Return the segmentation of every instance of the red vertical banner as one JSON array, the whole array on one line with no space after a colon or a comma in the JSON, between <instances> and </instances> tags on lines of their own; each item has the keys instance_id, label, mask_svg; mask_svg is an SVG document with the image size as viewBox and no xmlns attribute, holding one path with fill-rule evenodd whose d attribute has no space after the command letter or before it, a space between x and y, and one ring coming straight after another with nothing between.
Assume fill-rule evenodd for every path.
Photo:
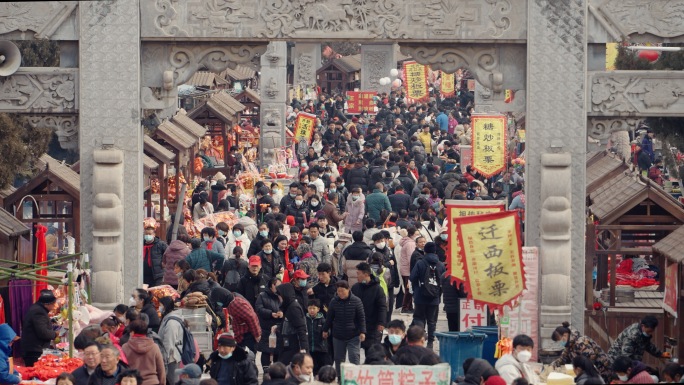
<instances>
[{"instance_id":1,"label":"red vertical banner","mask_svg":"<svg viewBox=\"0 0 684 385\"><path fill-rule=\"evenodd\" d=\"M672 263L666 268L665 277L665 283L664 296L663 301L662 308L672 315L672 316L677 317L677 308L678 286L678 279L677 275L679 264L677 263Z\"/></svg>"},{"instance_id":2,"label":"red vertical banner","mask_svg":"<svg viewBox=\"0 0 684 385\"><path fill-rule=\"evenodd\" d=\"M46 239L47 227L40 224L35 224L36 230L35 236L36 238L36 252L35 263L39 265L46 265L47 259L47 250ZM36 281L35 292L35 299L39 298L41 290L47 289L47 283L44 281ZM36 276L47 276L47 269L41 269L36 272Z\"/></svg>"},{"instance_id":3,"label":"red vertical banner","mask_svg":"<svg viewBox=\"0 0 684 385\"><path fill-rule=\"evenodd\" d=\"M427 83L428 73L428 67L413 61L409 61L403 63L404 69L403 73L404 75L404 82L407 92L407 98L411 102L423 102L429 100L428 81Z\"/></svg>"}]
</instances>

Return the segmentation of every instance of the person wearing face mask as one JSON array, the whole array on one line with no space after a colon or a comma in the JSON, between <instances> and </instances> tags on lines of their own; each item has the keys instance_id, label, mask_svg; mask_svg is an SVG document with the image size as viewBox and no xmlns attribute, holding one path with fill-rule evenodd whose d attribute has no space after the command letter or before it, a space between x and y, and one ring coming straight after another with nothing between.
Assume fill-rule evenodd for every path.
<instances>
[{"instance_id":1,"label":"person wearing face mask","mask_svg":"<svg viewBox=\"0 0 684 385\"><path fill-rule=\"evenodd\" d=\"M647 370L647 366L639 360L633 360L626 356L620 356L614 361L612 369L619 379L619 383L628 384L650 384L657 383Z\"/></svg>"},{"instance_id":2,"label":"person wearing face mask","mask_svg":"<svg viewBox=\"0 0 684 385\"><path fill-rule=\"evenodd\" d=\"M311 282L315 280L317 281L317 275L309 274L300 268L293 273L292 280L292 285L294 286L296 299L301 305L304 310L308 307L308 301L309 295L313 294L313 291ZM312 257L307 257L305 261L312 260L316 259ZM307 246L304 242L300 247ZM317 262L314 269L315 272L317 267Z\"/></svg>"},{"instance_id":3,"label":"person wearing face mask","mask_svg":"<svg viewBox=\"0 0 684 385\"><path fill-rule=\"evenodd\" d=\"M607 354L613 362L620 356L625 356L636 361L642 361L644 352L648 352L653 356L657 358L671 358L668 352L663 353L652 341L652 338L658 325L658 320L653 316L645 316L639 323L635 323L623 330L613 343Z\"/></svg>"},{"instance_id":4,"label":"person wearing face mask","mask_svg":"<svg viewBox=\"0 0 684 385\"><path fill-rule=\"evenodd\" d=\"M300 185L296 182L293 182L288 189L288 194L284 195L281 199L279 204L281 213L285 213L288 207L294 203L296 196L299 192Z\"/></svg>"},{"instance_id":5,"label":"person wearing face mask","mask_svg":"<svg viewBox=\"0 0 684 385\"><path fill-rule=\"evenodd\" d=\"M212 271L219 270L222 268L225 258L224 254L220 254L212 251L201 248L201 241L196 238L192 238L190 244L191 242L192 251L187 255L185 259L189 264L191 269L197 270L202 269L206 271Z\"/></svg>"},{"instance_id":6,"label":"person wearing face mask","mask_svg":"<svg viewBox=\"0 0 684 385\"><path fill-rule=\"evenodd\" d=\"M178 289L178 276L174 267L177 262L185 259L190 252L190 249L187 243L191 239L187 236L183 236L182 238L172 241L166 250L163 255L162 262L164 266L164 271L163 282L168 285L172 286L174 289Z\"/></svg>"},{"instance_id":7,"label":"person wearing face mask","mask_svg":"<svg viewBox=\"0 0 684 385\"><path fill-rule=\"evenodd\" d=\"M563 349L560 357L551 363L553 367L561 367L562 365L571 364L576 357L585 357L591 360L598 371L605 381L609 382L612 372L612 361L599 345L593 340L587 336L583 336L577 331L571 330L569 322L564 322L562 325L557 327L553 332L551 337L553 341L559 342Z\"/></svg>"},{"instance_id":8,"label":"person wearing face mask","mask_svg":"<svg viewBox=\"0 0 684 385\"><path fill-rule=\"evenodd\" d=\"M273 242L269 239L265 238L261 243L261 251L256 255L260 257L262 262L261 264L263 275L268 279L274 278L284 271L284 263L279 253L274 249Z\"/></svg>"},{"instance_id":9,"label":"person wearing face mask","mask_svg":"<svg viewBox=\"0 0 684 385\"><path fill-rule=\"evenodd\" d=\"M253 353L249 352L238 346L236 340L231 335L222 335L218 340L218 348L210 356L207 363L209 370L210 377L222 385L258 385L258 372L253 357Z\"/></svg>"},{"instance_id":10,"label":"person wearing face mask","mask_svg":"<svg viewBox=\"0 0 684 385\"><path fill-rule=\"evenodd\" d=\"M400 347L392 357L392 362L399 365L407 356L413 358L418 364L426 358L426 356L430 356L433 362L440 362L439 357L435 354L433 350L425 347L426 339L426 332L421 326L416 325L409 327L406 336L407 345Z\"/></svg>"},{"instance_id":11,"label":"person wearing face mask","mask_svg":"<svg viewBox=\"0 0 684 385\"><path fill-rule=\"evenodd\" d=\"M365 198L361 191L361 187L353 187L350 195L347 200L345 211L347 215L344 221L345 231L348 233L352 233L356 231L362 231L363 227L363 220L365 213Z\"/></svg>"},{"instance_id":12,"label":"person wearing face mask","mask_svg":"<svg viewBox=\"0 0 684 385\"><path fill-rule=\"evenodd\" d=\"M293 216L295 221L295 226L303 230L305 223L309 220L311 216L311 212L308 205L305 201L303 195L298 193L295 198L292 204L287 207L285 213L288 216Z\"/></svg>"},{"instance_id":13,"label":"person wearing face mask","mask_svg":"<svg viewBox=\"0 0 684 385\"><path fill-rule=\"evenodd\" d=\"M131 295L129 302L129 306L136 309L145 314L149 317L148 326L152 331L157 332L159 328L160 324L160 320L156 309L152 301L152 297L146 290L142 289L135 289Z\"/></svg>"},{"instance_id":14,"label":"person wearing face mask","mask_svg":"<svg viewBox=\"0 0 684 385\"><path fill-rule=\"evenodd\" d=\"M520 334L513 339L513 352L505 355L498 359L495 365L495 369L498 371L500 376L506 381L507 385L511 385L515 379L522 377L529 381L531 378L530 369L526 364L530 359L532 355L532 350L534 347L534 341L528 335Z\"/></svg>"},{"instance_id":15,"label":"person wearing face mask","mask_svg":"<svg viewBox=\"0 0 684 385\"><path fill-rule=\"evenodd\" d=\"M406 326L403 320L397 319L390 321L387 325L388 333L384 340L382 344L385 349L386 355L391 361L392 358L400 348L408 345L408 343L405 339L406 330Z\"/></svg>"},{"instance_id":16,"label":"person wearing face mask","mask_svg":"<svg viewBox=\"0 0 684 385\"><path fill-rule=\"evenodd\" d=\"M334 350L334 358L336 370L339 372L341 362L346 362L348 354L350 363L358 365L360 362L360 347L366 336L366 324L364 306L360 298L351 293L349 285L346 281L342 280L335 284L337 293L336 297L331 301L329 307L324 328L323 338L327 338L332 334Z\"/></svg>"},{"instance_id":17,"label":"person wearing face mask","mask_svg":"<svg viewBox=\"0 0 684 385\"><path fill-rule=\"evenodd\" d=\"M438 237L435 238L434 243L437 245L437 249L436 253L438 258L442 263L446 262L446 253L447 255L449 245L448 240L448 227L443 227Z\"/></svg>"},{"instance_id":18,"label":"person wearing face mask","mask_svg":"<svg viewBox=\"0 0 684 385\"><path fill-rule=\"evenodd\" d=\"M322 210L324 214L327 221L328 226L334 228L335 230L339 230L339 223L345 220L349 214L346 212L341 215L339 209L340 205L339 201L341 197L340 194L336 193L336 189L332 188L329 190L325 204Z\"/></svg>"},{"instance_id":19,"label":"person wearing face mask","mask_svg":"<svg viewBox=\"0 0 684 385\"><path fill-rule=\"evenodd\" d=\"M366 329L367 331L365 341L361 342L365 352L372 345L380 342L384 328L387 315L387 302L385 294L380 284L378 277L374 275L369 264L365 262L356 265L358 281L351 289L352 293L362 301L365 314Z\"/></svg>"},{"instance_id":20,"label":"person wearing face mask","mask_svg":"<svg viewBox=\"0 0 684 385\"><path fill-rule=\"evenodd\" d=\"M277 182L272 182L270 188L271 186L271 197L276 205L280 206L279 205L283 197L282 191L280 187Z\"/></svg>"},{"instance_id":21,"label":"person wearing face mask","mask_svg":"<svg viewBox=\"0 0 684 385\"><path fill-rule=\"evenodd\" d=\"M252 246L249 238L245 230L244 226L238 223L234 225L232 231L227 232L227 240L225 249L227 258L232 258L232 252L235 247L241 247L242 250L250 250Z\"/></svg>"},{"instance_id":22,"label":"person wearing face mask","mask_svg":"<svg viewBox=\"0 0 684 385\"><path fill-rule=\"evenodd\" d=\"M298 353L292 357L292 361L287 368L288 379L291 384L297 384L310 383L314 381L314 362L312 356L306 353Z\"/></svg>"},{"instance_id":23,"label":"person wearing face mask","mask_svg":"<svg viewBox=\"0 0 684 385\"><path fill-rule=\"evenodd\" d=\"M163 281L164 273L163 260L163 256L167 248L167 244L154 235L159 224L154 218L146 218L143 222L144 227L143 258L143 283L151 287L161 285Z\"/></svg>"}]
</instances>

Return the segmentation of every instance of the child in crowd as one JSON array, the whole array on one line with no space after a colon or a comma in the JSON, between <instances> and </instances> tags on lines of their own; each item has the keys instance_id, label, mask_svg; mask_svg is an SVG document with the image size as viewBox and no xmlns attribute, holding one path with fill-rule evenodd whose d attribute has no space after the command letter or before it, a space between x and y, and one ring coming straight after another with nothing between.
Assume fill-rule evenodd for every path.
<instances>
[{"instance_id":1,"label":"child in crowd","mask_svg":"<svg viewBox=\"0 0 684 385\"><path fill-rule=\"evenodd\" d=\"M323 333L325 321L325 316L320 312L321 306L319 299L310 299L308 303L306 319L310 353L314 362L314 375L316 375L321 367L331 364L328 348L327 339L323 338Z\"/></svg>"}]
</instances>

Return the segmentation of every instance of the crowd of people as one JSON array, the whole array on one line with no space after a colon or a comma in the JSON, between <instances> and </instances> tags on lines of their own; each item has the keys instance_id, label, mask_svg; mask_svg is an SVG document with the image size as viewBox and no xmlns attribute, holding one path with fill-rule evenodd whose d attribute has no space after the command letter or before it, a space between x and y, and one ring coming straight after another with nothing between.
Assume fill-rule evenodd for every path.
<instances>
[{"instance_id":1,"label":"crowd of people","mask_svg":"<svg viewBox=\"0 0 684 385\"><path fill-rule=\"evenodd\" d=\"M514 164L492 178L485 178L469 166L460 168L460 144L470 144L473 94L462 88L454 98L440 99L438 92L427 103L409 103L401 93L381 94L376 115L346 116L342 96L303 103L294 100L290 110L316 113L319 124L310 147L300 159L299 177L288 185L259 182L254 186L254 204L235 224L221 223L202 229L199 239L190 237L183 226L170 226L164 240L158 236L158 224L152 217L144 220L143 281L150 287L166 284L176 289L182 302L200 293L205 297L216 336L216 350L187 359L184 335L188 326L182 321L178 302L171 297L161 298L157 309L147 289L133 289L128 303L115 306L112 316L80 333L73 343L84 361L84 366L59 378L56 385L254 385L258 384L257 354L266 385L337 382L342 362L361 364L361 348L367 365L433 365L442 362L433 349L439 311L445 311L450 331L459 331L459 300L468 296L463 286L450 282L444 265L448 251L445 200L505 200L507 208L525 213L524 178ZM640 361L644 351L666 358L650 341L658 322L649 317L622 333L607 355L594 341L571 330L567 324L557 328L552 337L566 348L554 365L573 364L577 383L602 383L616 379L627 384L645 381L644 366ZM462 384L524 384L533 377L528 365L535 342L527 335L513 338L513 352L500 358L494 367L478 357L464 361ZM45 290L26 316L21 343L24 364L32 366L55 337L48 315L55 303L54 294ZM214 212L238 209L245 193L220 174L198 184L187 203L195 221ZM13 343L14 337L0 328L0 354ZM396 316L395 310L413 317L409 325ZM663 375L677 381L681 376L678 370ZM18 383L17 378L5 377L5 383Z\"/></svg>"}]
</instances>

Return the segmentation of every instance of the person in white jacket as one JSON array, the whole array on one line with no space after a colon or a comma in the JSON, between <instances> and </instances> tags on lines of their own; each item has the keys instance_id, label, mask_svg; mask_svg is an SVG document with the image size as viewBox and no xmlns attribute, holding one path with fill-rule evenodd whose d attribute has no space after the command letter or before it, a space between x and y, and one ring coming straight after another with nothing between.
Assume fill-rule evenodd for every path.
<instances>
[{"instance_id":1,"label":"person in white jacket","mask_svg":"<svg viewBox=\"0 0 684 385\"><path fill-rule=\"evenodd\" d=\"M226 259L233 257L233 250L236 246L240 246L245 254L249 250L251 242L244 228L244 226L238 223L234 225L232 231L227 234L227 243L225 249L225 255Z\"/></svg>"},{"instance_id":2,"label":"person in white jacket","mask_svg":"<svg viewBox=\"0 0 684 385\"><path fill-rule=\"evenodd\" d=\"M498 359L495 365L495 369L498 371L500 376L505 380L507 385L511 385L517 378L524 378L532 383L531 375L532 371L526 364L530 359L532 355L532 350L534 346L534 342L531 337L523 334L516 336L513 340L513 352L505 355Z\"/></svg>"}]
</instances>

